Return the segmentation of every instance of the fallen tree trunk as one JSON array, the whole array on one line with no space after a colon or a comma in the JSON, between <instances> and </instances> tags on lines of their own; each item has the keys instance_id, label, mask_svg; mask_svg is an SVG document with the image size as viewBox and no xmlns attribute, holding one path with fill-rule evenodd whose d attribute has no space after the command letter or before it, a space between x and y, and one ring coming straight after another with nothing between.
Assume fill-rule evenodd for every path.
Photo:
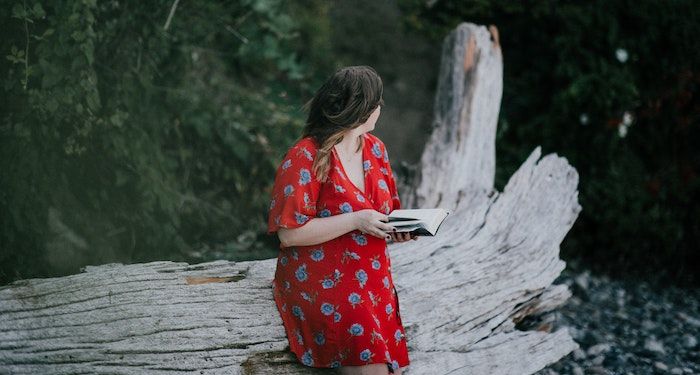
<instances>
[{"instance_id":1,"label":"fallen tree trunk","mask_svg":"<svg viewBox=\"0 0 700 375\"><path fill-rule=\"evenodd\" d=\"M495 170L495 134L502 91L502 58L496 29L462 23L444 40L432 132L414 182L400 186L403 207L444 207L452 211L437 237L389 245L411 360L404 374L530 374L556 361L578 347L564 328L553 331L550 314L571 295L566 286L552 284L566 265L559 257L559 245L581 210L577 200L578 175L564 158L552 154L542 157L537 146L500 193L493 189ZM193 265L168 261L129 265L113 264L85 267L80 274L57 278L21 280L0 288L0 368L11 373L117 373L126 374L190 372L204 374L298 374L319 372L300 365L291 352L270 291L275 265L274 259L243 262L219 261Z\"/></svg>"}]
</instances>

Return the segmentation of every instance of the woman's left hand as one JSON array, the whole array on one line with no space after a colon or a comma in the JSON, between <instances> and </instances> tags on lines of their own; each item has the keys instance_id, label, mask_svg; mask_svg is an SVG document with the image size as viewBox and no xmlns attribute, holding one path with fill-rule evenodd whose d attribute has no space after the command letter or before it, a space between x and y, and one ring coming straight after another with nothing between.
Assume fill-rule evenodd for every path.
<instances>
[{"instance_id":1,"label":"woman's left hand","mask_svg":"<svg viewBox=\"0 0 700 375\"><path fill-rule=\"evenodd\" d=\"M391 237L394 243L395 242L403 242L411 240L418 240L419 236L411 234L412 233L406 232L390 232Z\"/></svg>"}]
</instances>

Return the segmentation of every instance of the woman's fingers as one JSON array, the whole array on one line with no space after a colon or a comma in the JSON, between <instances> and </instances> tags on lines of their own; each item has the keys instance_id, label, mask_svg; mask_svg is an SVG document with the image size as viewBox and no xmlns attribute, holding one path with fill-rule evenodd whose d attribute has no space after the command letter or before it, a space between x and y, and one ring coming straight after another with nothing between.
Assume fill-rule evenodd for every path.
<instances>
[{"instance_id":1,"label":"woman's fingers","mask_svg":"<svg viewBox=\"0 0 700 375\"><path fill-rule=\"evenodd\" d=\"M411 237L410 233L406 232L393 232L390 234L392 239L396 242L402 242L407 241L411 239Z\"/></svg>"}]
</instances>

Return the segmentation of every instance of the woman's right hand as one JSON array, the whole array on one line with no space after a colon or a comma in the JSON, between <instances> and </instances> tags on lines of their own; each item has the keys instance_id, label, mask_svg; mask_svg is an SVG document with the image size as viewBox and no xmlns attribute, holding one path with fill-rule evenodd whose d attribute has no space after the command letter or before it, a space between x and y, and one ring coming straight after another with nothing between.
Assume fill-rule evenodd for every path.
<instances>
[{"instance_id":1,"label":"woman's right hand","mask_svg":"<svg viewBox=\"0 0 700 375\"><path fill-rule=\"evenodd\" d=\"M363 209L352 213L355 215L355 228L364 233L370 234L379 238L389 239L392 237L386 232L392 232L395 228L391 225L385 223L388 222L388 215L384 214L373 209Z\"/></svg>"}]
</instances>

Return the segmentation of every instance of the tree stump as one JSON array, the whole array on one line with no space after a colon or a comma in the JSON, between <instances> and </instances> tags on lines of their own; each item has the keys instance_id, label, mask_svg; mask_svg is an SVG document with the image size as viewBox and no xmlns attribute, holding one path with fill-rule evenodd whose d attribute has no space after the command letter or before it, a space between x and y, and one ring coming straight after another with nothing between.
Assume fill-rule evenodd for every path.
<instances>
[{"instance_id":1,"label":"tree stump","mask_svg":"<svg viewBox=\"0 0 700 375\"><path fill-rule=\"evenodd\" d=\"M390 253L411 359L404 374L532 374L578 347L564 327L553 332L550 315L571 296L566 285L552 285L566 264L559 257L559 245L581 210L577 197L578 174L565 158L552 154L542 157L537 146L500 193L494 189L496 128L502 92L502 57L496 28L462 23L444 39L432 130L413 183L400 185L403 207L443 207L452 211L436 236L390 245ZM285 374L328 373L300 365L289 349L282 323L272 299L271 285L276 259L243 262L217 261L193 265L167 261L128 265L114 264L84 267L80 274L56 278L19 280L0 289L0 368L3 373L32 374L118 373L123 374L195 373L202 374Z\"/></svg>"}]
</instances>

